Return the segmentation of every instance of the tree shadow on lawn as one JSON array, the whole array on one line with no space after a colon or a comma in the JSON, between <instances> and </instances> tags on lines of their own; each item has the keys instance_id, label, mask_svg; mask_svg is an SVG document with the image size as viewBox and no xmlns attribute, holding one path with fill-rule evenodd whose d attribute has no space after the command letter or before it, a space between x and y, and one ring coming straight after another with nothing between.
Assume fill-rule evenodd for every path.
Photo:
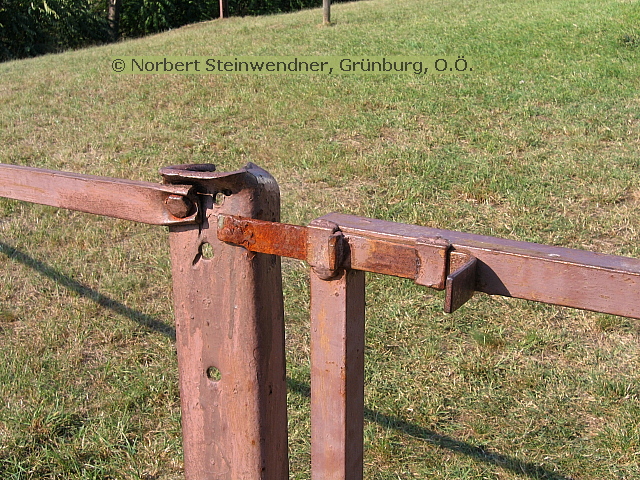
<instances>
[{"instance_id":1,"label":"tree shadow on lawn","mask_svg":"<svg viewBox=\"0 0 640 480\"><path fill-rule=\"evenodd\" d=\"M364 416L366 420L376 423L384 427L393 429L416 438L421 439L441 448L463 455L467 456L484 463L497 466L523 476L538 480L575 480L571 477L554 472L533 463L524 461L502 454L493 451L487 447L473 445L436 432L416 424L408 422L400 417L383 414L364 406ZM310 397L311 389L308 384L287 377L288 389L304 397Z\"/></svg>"},{"instance_id":2,"label":"tree shadow on lawn","mask_svg":"<svg viewBox=\"0 0 640 480\"><path fill-rule=\"evenodd\" d=\"M0 242L0 253L29 267L59 284L83 297L87 298L106 308L111 310L120 315L124 316L137 323L150 329L163 334L175 341L176 337L175 328L151 316L135 310L81 283L38 260L5 243Z\"/></svg>"}]
</instances>

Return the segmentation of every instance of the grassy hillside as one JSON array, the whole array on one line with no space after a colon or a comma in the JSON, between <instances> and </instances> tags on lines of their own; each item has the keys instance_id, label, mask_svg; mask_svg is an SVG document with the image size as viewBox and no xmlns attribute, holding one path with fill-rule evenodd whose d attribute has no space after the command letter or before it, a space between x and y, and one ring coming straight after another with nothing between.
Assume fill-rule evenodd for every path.
<instances>
[{"instance_id":1,"label":"grassy hillside","mask_svg":"<svg viewBox=\"0 0 640 480\"><path fill-rule=\"evenodd\" d=\"M640 201L640 3L629 0L403 0L374 0L333 6L331 27L322 27L319 9L277 16L235 18L191 26L134 41L0 65L0 162L155 181L160 167L180 163L215 163L221 169L234 169L250 160L267 169L281 182L284 221L301 224L330 211L639 257ZM640 479L640 394L639 323L622 318L479 295L452 316L441 314L442 295L399 280L368 276L365 478L370 479ZM181 448L167 236L163 229L0 199L0 479L181 479ZM474 73L462 76L114 76L109 61L115 55L236 55L464 55L474 66ZM292 479L309 477L308 286L305 265L285 261Z\"/></svg>"}]
</instances>

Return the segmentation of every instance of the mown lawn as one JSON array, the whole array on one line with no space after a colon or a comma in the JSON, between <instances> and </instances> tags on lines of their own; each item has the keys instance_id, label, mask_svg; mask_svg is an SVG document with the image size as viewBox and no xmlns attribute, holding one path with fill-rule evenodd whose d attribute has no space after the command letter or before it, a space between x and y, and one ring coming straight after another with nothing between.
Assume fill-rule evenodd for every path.
<instances>
[{"instance_id":1,"label":"mown lawn","mask_svg":"<svg viewBox=\"0 0 640 480\"><path fill-rule=\"evenodd\" d=\"M640 3L629 0L432 0L371 0L333 6L331 27L321 27L321 10L202 23L138 40L0 65L0 162L159 182L158 168L179 163L215 163L221 169L234 169L250 160L267 169L281 182L284 221L301 224L332 211L636 257L640 256L638 221L640 217ZM634 320L479 294L453 315L442 314L442 295L401 280L370 275L367 288L365 475L366 479L640 479L640 327ZM0 199L0 479L182 479L180 424L167 235L163 229ZM471 75L413 76L112 75L109 61L118 55L412 55L464 55L475 68ZM290 421L291 479L309 478L308 273L303 263L284 261Z\"/></svg>"}]
</instances>

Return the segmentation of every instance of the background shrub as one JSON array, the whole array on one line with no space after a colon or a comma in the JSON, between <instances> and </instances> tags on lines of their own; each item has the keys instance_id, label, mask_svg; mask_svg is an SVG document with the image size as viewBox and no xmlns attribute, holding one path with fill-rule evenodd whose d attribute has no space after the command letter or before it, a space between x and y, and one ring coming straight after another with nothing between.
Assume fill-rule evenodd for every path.
<instances>
[{"instance_id":1,"label":"background shrub","mask_svg":"<svg viewBox=\"0 0 640 480\"><path fill-rule=\"evenodd\" d=\"M106 42L112 38L107 19L107 2L102 0L5 0L0 5L0 61L39 55ZM137 37L219 17L219 0L122 0L119 30L119 37ZM229 13L233 16L260 15L285 12L321 6L323 0L229 0Z\"/></svg>"}]
</instances>

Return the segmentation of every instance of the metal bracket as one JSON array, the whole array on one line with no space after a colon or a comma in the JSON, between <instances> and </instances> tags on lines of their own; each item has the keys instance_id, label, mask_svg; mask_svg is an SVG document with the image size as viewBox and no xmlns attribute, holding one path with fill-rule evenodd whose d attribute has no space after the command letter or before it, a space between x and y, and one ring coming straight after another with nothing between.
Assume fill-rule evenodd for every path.
<instances>
[{"instance_id":1,"label":"metal bracket","mask_svg":"<svg viewBox=\"0 0 640 480\"><path fill-rule=\"evenodd\" d=\"M447 276L445 290L445 302L444 309L445 313L452 313L469 300L473 295L476 288L476 271L477 259L471 255L461 252L451 251L449 254L449 264L448 271L450 272Z\"/></svg>"},{"instance_id":2,"label":"metal bracket","mask_svg":"<svg viewBox=\"0 0 640 480\"><path fill-rule=\"evenodd\" d=\"M450 242L439 236L417 238L415 247L418 258L416 280L417 284L440 290L445 290L445 302L444 309L445 313L452 313L472 297L475 290L476 276L476 260L473 256L460 252L452 251Z\"/></svg>"},{"instance_id":3,"label":"metal bracket","mask_svg":"<svg viewBox=\"0 0 640 480\"><path fill-rule=\"evenodd\" d=\"M440 236L426 236L416 238L413 243L383 240L372 235L344 235L337 223L321 218L312 221L308 227L299 226L235 216L218 214L217 238L222 241L242 246L248 250L306 260L320 279L327 280L335 278L343 268L393 275L414 279L417 284L440 290L446 290L444 311L450 314L471 298L476 287L475 272L475 259L470 255L453 250L449 241Z\"/></svg>"}]
</instances>

